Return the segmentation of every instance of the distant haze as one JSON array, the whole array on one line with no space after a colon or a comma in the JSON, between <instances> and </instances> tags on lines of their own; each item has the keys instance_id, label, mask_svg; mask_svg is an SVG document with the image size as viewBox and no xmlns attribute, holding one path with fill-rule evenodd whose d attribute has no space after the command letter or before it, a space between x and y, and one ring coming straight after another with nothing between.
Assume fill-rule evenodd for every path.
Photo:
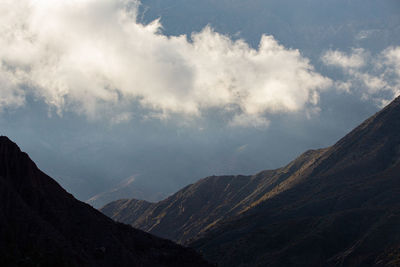
<instances>
[{"instance_id":1,"label":"distant haze","mask_svg":"<svg viewBox=\"0 0 400 267\"><path fill-rule=\"evenodd\" d=\"M215 174L250 174L262 170L281 166L306 149L328 146L400 93L400 6L397 1L313 1L241 1L237 0L223 1L165 1L91 0L60 2L19 0L0 3L0 131L14 140L46 171L78 198L85 200L102 193L110 200L121 197L136 197L154 201L202 177Z\"/></svg>"}]
</instances>

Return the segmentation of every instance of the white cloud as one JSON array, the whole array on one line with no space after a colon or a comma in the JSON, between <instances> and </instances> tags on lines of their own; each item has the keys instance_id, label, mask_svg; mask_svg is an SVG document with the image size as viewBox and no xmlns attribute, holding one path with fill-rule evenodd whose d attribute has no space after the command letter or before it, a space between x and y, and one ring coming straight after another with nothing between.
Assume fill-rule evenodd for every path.
<instances>
[{"instance_id":1,"label":"white cloud","mask_svg":"<svg viewBox=\"0 0 400 267\"><path fill-rule=\"evenodd\" d=\"M14 70L10 70L0 62L0 80L1 84L0 93L0 111L6 107L18 107L22 106L25 102L25 94L23 90L19 87L20 85L18 79L18 75Z\"/></svg>"},{"instance_id":2,"label":"white cloud","mask_svg":"<svg viewBox=\"0 0 400 267\"><path fill-rule=\"evenodd\" d=\"M269 120L261 116L245 114L240 114L235 116L234 116L232 121L230 122L230 126L250 126L256 128L263 128L269 126L270 122Z\"/></svg>"},{"instance_id":3,"label":"white cloud","mask_svg":"<svg viewBox=\"0 0 400 267\"><path fill-rule=\"evenodd\" d=\"M396 97L400 95L400 46L398 47L389 47L374 57L370 56L367 52L362 49L353 49L352 53L348 54L338 51L327 51L321 58L326 65L332 65L341 68L344 74L344 80L335 81L335 87L340 90L349 93L353 93L360 94L361 98L366 100L370 99L376 102L379 106L383 106Z\"/></svg>"},{"instance_id":4,"label":"white cloud","mask_svg":"<svg viewBox=\"0 0 400 267\"><path fill-rule=\"evenodd\" d=\"M394 74L399 80L400 78L400 46L396 47L390 47L386 49L381 53L381 58L382 56L381 62L388 67L387 73L386 75Z\"/></svg>"},{"instance_id":5,"label":"white cloud","mask_svg":"<svg viewBox=\"0 0 400 267\"><path fill-rule=\"evenodd\" d=\"M365 59L366 55L364 50L361 48L356 48L358 49L353 49L352 54L348 55L340 51L335 50L335 51L331 50L327 51L322 57L322 61L327 65L331 65L343 68L359 68L365 65Z\"/></svg>"},{"instance_id":6,"label":"white cloud","mask_svg":"<svg viewBox=\"0 0 400 267\"><path fill-rule=\"evenodd\" d=\"M343 82L345 81L337 81L334 83L335 89L336 87L338 91L349 93L351 92L352 83L349 81Z\"/></svg>"},{"instance_id":7,"label":"white cloud","mask_svg":"<svg viewBox=\"0 0 400 267\"><path fill-rule=\"evenodd\" d=\"M233 124L241 125L254 124L267 124L266 113L297 112L317 105L319 92L330 86L331 81L316 72L307 60L296 50L286 49L271 36L263 36L257 49L252 48L242 40L233 41L228 37L218 33L207 27L198 33L193 33L189 42L186 35L168 37L160 33L161 26L158 20L144 26L136 21L138 2L125 0L73 0L69 1L21 0L3 0L0 5L0 80L2 88L0 95L0 106L15 106L22 105L27 94L31 94L44 101L61 114L65 110L73 110L95 119L103 108L123 114L112 116L115 121L123 121L131 117L129 106L136 104L161 116L177 113L198 117L204 109L217 107L235 112Z\"/></svg>"}]
</instances>

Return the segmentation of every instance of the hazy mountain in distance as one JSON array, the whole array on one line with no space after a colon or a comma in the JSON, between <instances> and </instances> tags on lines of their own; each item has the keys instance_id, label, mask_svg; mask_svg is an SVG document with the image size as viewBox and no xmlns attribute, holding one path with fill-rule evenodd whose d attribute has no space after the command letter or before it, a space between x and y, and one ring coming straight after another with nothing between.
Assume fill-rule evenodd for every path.
<instances>
[{"instance_id":1,"label":"hazy mountain in distance","mask_svg":"<svg viewBox=\"0 0 400 267\"><path fill-rule=\"evenodd\" d=\"M98 194L90 198L86 202L96 208L99 208L112 201L116 199L121 199L126 198L133 197L137 199L145 199L149 201L159 201L167 196L165 193L159 192L158 193L151 189L139 184L135 183L135 177L130 177L121 182L115 187L107 191Z\"/></svg>"},{"instance_id":2,"label":"hazy mountain in distance","mask_svg":"<svg viewBox=\"0 0 400 267\"><path fill-rule=\"evenodd\" d=\"M124 224L116 223L88 205L75 199L72 195L68 193L51 178L39 170L26 153L22 152L17 145L4 136L0 136L0 266L7 266L209 266L193 250L179 246L170 241L158 238Z\"/></svg>"},{"instance_id":3,"label":"hazy mountain in distance","mask_svg":"<svg viewBox=\"0 0 400 267\"><path fill-rule=\"evenodd\" d=\"M221 266L361 266L399 266L400 260L400 96L384 109L368 119L334 145L325 149L308 151L284 168L262 172L254 176L239 176L209 177L185 188L163 201L154 204L132 200L121 200L105 206L102 211L115 219L127 222L160 236L166 236L182 243L187 243L200 252L209 260Z\"/></svg>"}]
</instances>

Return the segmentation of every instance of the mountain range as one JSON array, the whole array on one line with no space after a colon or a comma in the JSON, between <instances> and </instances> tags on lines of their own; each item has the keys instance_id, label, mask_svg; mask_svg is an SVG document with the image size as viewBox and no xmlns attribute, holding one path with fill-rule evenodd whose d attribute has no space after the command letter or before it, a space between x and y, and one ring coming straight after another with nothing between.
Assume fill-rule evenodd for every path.
<instances>
[{"instance_id":1,"label":"mountain range","mask_svg":"<svg viewBox=\"0 0 400 267\"><path fill-rule=\"evenodd\" d=\"M211 266L198 253L204 255L205 259L220 266L400 266L400 96L381 111L365 121L331 147L307 151L286 166L275 170L265 170L254 175L214 176L205 178L156 203L133 199L127 199L111 202L100 210L110 218L88 205L77 200L50 177L38 169L34 162L14 143L5 136L0 136L0 266ZM177 244L165 239L170 239L181 244Z\"/></svg>"},{"instance_id":2,"label":"mountain range","mask_svg":"<svg viewBox=\"0 0 400 267\"><path fill-rule=\"evenodd\" d=\"M307 151L285 167L274 170L263 171L253 176L214 176L206 178L186 187L162 201L155 203L132 199L126 199L112 202L103 207L101 211L115 220L127 223L161 237L167 238L192 247L203 254L206 259L222 266L400 266L400 97L368 119L332 146L327 148Z\"/></svg>"},{"instance_id":3,"label":"mountain range","mask_svg":"<svg viewBox=\"0 0 400 267\"><path fill-rule=\"evenodd\" d=\"M0 136L0 266L210 266L192 249L186 248L164 239L159 238L121 223L115 222L90 206L77 200L67 192L54 180L38 169L34 162L14 143L5 136Z\"/></svg>"},{"instance_id":4,"label":"mountain range","mask_svg":"<svg viewBox=\"0 0 400 267\"><path fill-rule=\"evenodd\" d=\"M283 189L281 182L297 175L317 158L325 150L309 150L285 167L275 170L261 172L253 176L213 176L202 179L196 183L188 186L162 201L155 203L151 203L143 200L129 199L123 199L112 202L103 207L101 211L116 220L130 224L136 227L162 237L184 243L226 218L237 215L260 202L265 196L265 192L271 192L275 188L276 192Z\"/></svg>"}]
</instances>

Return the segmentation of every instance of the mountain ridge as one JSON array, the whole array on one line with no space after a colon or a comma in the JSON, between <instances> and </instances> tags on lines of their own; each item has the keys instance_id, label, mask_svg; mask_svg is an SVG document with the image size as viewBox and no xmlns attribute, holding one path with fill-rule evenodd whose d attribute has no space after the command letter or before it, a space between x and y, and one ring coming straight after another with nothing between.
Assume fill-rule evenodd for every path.
<instances>
[{"instance_id":1,"label":"mountain ridge","mask_svg":"<svg viewBox=\"0 0 400 267\"><path fill-rule=\"evenodd\" d=\"M274 194L286 189L281 184L285 182L289 183L291 178L300 173L307 165L312 163L318 155L324 153L326 149L309 150L304 153L284 167L274 170L263 171L251 176L240 175L214 176L206 177L193 184L189 185L162 201L155 203L143 202L139 200L120 200L109 203L101 209L103 213L112 218L159 236L170 239L183 244L220 221L230 216L243 212L265 196L266 192L270 192L275 189ZM142 203L146 203L144 208Z\"/></svg>"},{"instance_id":2,"label":"mountain ridge","mask_svg":"<svg viewBox=\"0 0 400 267\"><path fill-rule=\"evenodd\" d=\"M192 242L192 246L205 254L207 258L225 267L232 263L246 265L267 263L272 266L358 266L362 265L397 266L400 262L400 191L400 98L396 98L391 104L364 122L326 151L306 173L306 178L294 187L261 203L246 213L217 225L207 233ZM222 250L230 252L222 256L217 254ZM247 255L252 255L253 259L249 259Z\"/></svg>"},{"instance_id":3,"label":"mountain ridge","mask_svg":"<svg viewBox=\"0 0 400 267\"><path fill-rule=\"evenodd\" d=\"M120 223L116 223L88 205L75 199L72 195L67 192L54 180L38 169L35 163L18 146L5 136L0 136L0 265L5 266L110 266L178 266L183 265L210 266L204 260L191 249L185 248L167 240L157 238L149 234Z\"/></svg>"},{"instance_id":4,"label":"mountain ridge","mask_svg":"<svg viewBox=\"0 0 400 267\"><path fill-rule=\"evenodd\" d=\"M209 260L221 266L254 266L258 265L283 266L337 266L381 265L396 266L400 261L400 221L400 96L382 110L369 118L333 145L327 148L307 151L286 166L275 170L264 171L252 176L223 176L219 178L208 177L188 186L162 201L148 205L141 216L139 212L129 218L128 212L124 218L125 222L159 236L164 236L184 244L188 244L204 255ZM208 205L208 200L215 200L214 194L226 200L213 205ZM242 185L237 188L231 184L248 181L248 187ZM182 220L183 209L190 212L184 216L190 220ZM222 185L215 186L212 179L221 181ZM113 209L106 211L107 205L101 210L107 214ZM118 212L109 215L118 219ZM205 190L199 190L203 186Z\"/></svg>"}]
</instances>

